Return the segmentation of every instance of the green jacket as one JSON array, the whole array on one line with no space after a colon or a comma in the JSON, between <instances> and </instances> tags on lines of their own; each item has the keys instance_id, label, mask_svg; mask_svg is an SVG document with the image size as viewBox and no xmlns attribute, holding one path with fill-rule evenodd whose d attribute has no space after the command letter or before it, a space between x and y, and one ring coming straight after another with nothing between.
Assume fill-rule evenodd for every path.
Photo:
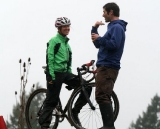
<instances>
[{"instance_id":1,"label":"green jacket","mask_svg":"<svg viewBox=\"0 0 160 129\"><path fill-rule=\"evenodd\" d=\"M70 47L68 43L69 39L69 38L63 36L58 33L57 33L55 37L51 38L47 46L47 51L46 60L47 66L47 70L53 81L54 79L55 81L55 73L53 72L67 72L67 71L71 73L72 72L71 68L72 58L72 52ZM54 52L57 51L56 53Z\"/></svg>"}]
</instances>

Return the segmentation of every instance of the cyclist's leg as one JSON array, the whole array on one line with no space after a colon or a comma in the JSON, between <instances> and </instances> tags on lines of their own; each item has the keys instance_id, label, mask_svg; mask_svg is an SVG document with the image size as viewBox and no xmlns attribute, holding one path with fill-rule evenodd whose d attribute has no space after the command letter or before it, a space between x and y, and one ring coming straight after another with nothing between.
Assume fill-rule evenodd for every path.
<instances>
[{"instance_id":1,"label":"cyclist's leg","mask_svg":"<svg viewBox=\"0 0 160 129\"><path fill-rule=\"evenodd\" d=\"M86 106L87 101L83 93L84 92L81 92L76 102L75 103L75 104L72 110L74 117L77 122L77 123L81 125L80 121L78 117L78 115L80 112L80 111L85 104ZM79 82L78 78L74 78L76 75L69 73L68 72L68 77L67 75L65 83L69 85L71 87L75 88L79 86L80 85ZM92 88L90 87L84 89L86 90L86 91L89 97L90 97L92 90Z\"/></svg>"},{"instance_id":2,"label":"cyclist's leg","mask_svg":"<svg viewBox=\"0 0 160 129\"><path fill-rule=\"evenodd\" d=\"M113 110L111 102L111 95L113 90L114 84L118 75L118 70L117 70L110 68L104 67L100 67L97 69L96 84L96 100L99 105L104 127L112 127L114 129L114 117Z\"/></svg>"},{"instance_id":3,"label":"cyclist's leg","mask_svg":"<svg viewBox=\"0 0 160 129\"><path fill-rule=\"evenodd\" d=\"M39 124L43 127L49 127L52 117L52 112L54 108L55 108L58 103L59 99L59 95L61 90L63 79L63 74L56 73L55 76L56 74L56 80L52 83L54 84L49 84L47 80L47 88L46 99L44 103L44 107L43 108L42 113L39 118Z\"/></svg>"},{"instance_id":4,"label":"cyclist's leg","mask_svg":"<svg viewBox=\"0 0 160 129\"><path fill-rule=\"evenodd\" d=\"M73 88L79 87L80 85L79 78L76 78L76 75L75 75L71 73L67 73L67 75L65 79L65 82L63 82ZM75 105L74 109L79 113L81 109L87 102L87 101L82 91L80 95L79 96L79 97L76 102ZM91 87L88 87L84 89L86 90L86 91L89 97L90 97L92 89Z\"/></svg>"}]
</instances>

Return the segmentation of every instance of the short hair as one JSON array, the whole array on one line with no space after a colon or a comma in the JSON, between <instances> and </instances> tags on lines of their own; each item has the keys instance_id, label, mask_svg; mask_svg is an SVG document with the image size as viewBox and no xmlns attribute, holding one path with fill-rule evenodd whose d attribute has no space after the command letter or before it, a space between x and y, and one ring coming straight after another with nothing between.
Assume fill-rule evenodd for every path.
<instances>
[{"instance_id":1,"label":"short hair","mask_svg":"<svg viewBox=\"0 0 160 129\"><path fill-rule=\"evenodd\" d=\"M104 8L107 12L108 13L111 11L109 10L113 10L113 15L119 17L120 15L120 9L118 5L116 3L112 2L110 3L108 3L103 6L103 10Z\"/></svg>"}]
</instances>

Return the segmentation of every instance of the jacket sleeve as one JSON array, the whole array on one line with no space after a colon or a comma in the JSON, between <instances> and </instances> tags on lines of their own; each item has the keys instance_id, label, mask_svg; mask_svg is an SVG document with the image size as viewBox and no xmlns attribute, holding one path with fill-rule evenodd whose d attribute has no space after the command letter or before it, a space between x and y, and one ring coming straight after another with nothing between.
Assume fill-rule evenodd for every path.
<instances>
[{"instance_id":1,"label":"jacket sleeve","mask_svg":"<svg viewBox=\"0 0 160 129\"><path fill-rule=\"evenodd\" d=\"M98 34L97 28L92 26L91 35L93 33ZM96 41L93 42L95 47L98 48L100 47L100 44Z\"/></svg>"},{"instance_id":2,"label":"jacket sleeve","mask_svg":"<svg viewBox=\"0 0 160 129\"><path fill-rule=\"evenodd\" d=\"M68 68L68 72L72 73L72 67L71 69L72 65L72 51L69 45L68 44L69 53L69 57Z\"/></svg>"},{"instance_id":3,"label":"jacket sleeve","mask_svg":"<svg viewBox=\"0 0 160 129\"><path fill-rule=\"evenodd\" d=\"M54 40L51 39L49 42L49 45L47 50L48 60L49 73L51 76L53 81L54 79L55 81L54 67L54 48L55 44Z\"/></svg>"}]
</instances>

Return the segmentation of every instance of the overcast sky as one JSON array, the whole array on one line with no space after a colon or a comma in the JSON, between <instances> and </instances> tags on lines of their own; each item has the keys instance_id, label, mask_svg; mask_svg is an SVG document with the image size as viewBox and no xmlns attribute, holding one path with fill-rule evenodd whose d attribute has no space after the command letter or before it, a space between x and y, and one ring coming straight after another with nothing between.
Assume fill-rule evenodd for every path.
<instances>
[{"instance_id":1,"label":"overcast sky","mask_svg":"<svg viewBox=\"0 0 160 129\"><path fill-rule=\"evenodd\" d=\"M126 34L126 39L124 53L121 62L121 67L117 81L114 89L120 101L120 112L117 120L115 123L116 127L120 129L127 129L132 121L135 121L146 109L151 100L156 93L160 96L160 54L158 54L160 49L160 38L159 34L160 26L160 18L159 14L160 10L160 0L116 0L112 1L100 0L36 0L1 0L0 3L0 75L0 115L3 115L5 119L9 119L9 116L12 112L12 108L16 101L14 93L16 90L19 95L20 87L20 69L18 61L21 58L24 63L30 56L32 64L30 68L26 90L29 91L32 85L38 82L45 88L45 76L41 67L45 65L46 43L53 36L58 32L54 26L54 22L57 17L64 16L70 18L72 23L71 27L71 31L69 35L70 40L69 42L72 48L73 54L73 71L76 75L76 68L82 64L88 62L93 59L97 60L97 50L93 45L90 38L90 32L92 25L99 20L105 21L102 16L103 12L102 6L108 2L116 2L121 8L120 18L128 22ZM61 97L64 102L71 92L68 92L64 87L62 91ZM99 34L102 35L106 32L107 23L105 26L100 26L99 30ZM71 128L67 122L62 124L58 127L61 129L65 127Z\"/></svg>"}]
</instances>

